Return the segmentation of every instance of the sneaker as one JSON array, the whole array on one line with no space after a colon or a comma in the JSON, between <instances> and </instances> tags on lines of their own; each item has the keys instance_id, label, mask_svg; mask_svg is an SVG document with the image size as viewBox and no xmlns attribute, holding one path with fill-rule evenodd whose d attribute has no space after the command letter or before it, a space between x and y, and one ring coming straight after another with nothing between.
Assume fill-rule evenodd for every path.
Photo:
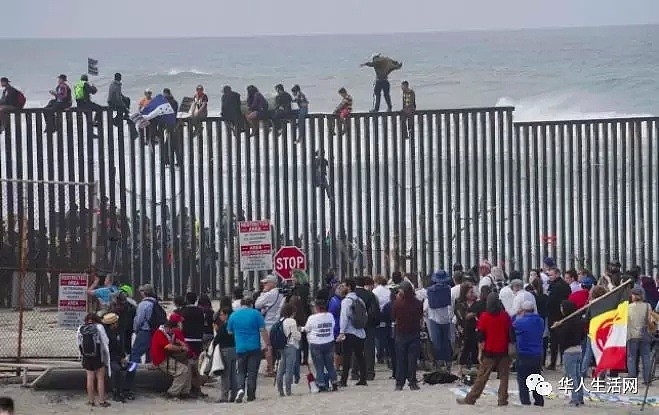
<instances>
[{"instance_id":1,"label":"sneaker","mask_svg":"<svg viewBox=\"0 0 659 415\"><path fill-rule=\"evenodd\" d=\"M246 400L247 402L251 402L255 401L256 397L255 399L255 396L248 396Z\"/></svg>"},{"instance_id":2,"label":"sneaker","mask_svg":"<svg viewBox=\"0 0 659 415\"><path fill-rule=\"evenodd\" d=\"M421 389L420 388L417 383L414 383L409 385L410 390L416 391Z\"/></svg>"},{"instance_id":3,"label":"sneaker","mask_svg":"<svg viewBox=\"0 0 659 415\"><path fill-rule=\"evenodd\" d=\"M361 381L359 382L358 382L354 385L357 386L367 386L367 382L365 381Z\"/></svg>"},{"instance_id":4,"label":"sneaker","mask_svg":"<svg viewBox=\"0 0 659 415\"><path fill-rule=\"evenodd\" d=\"M395 391L402 391L403 389L403 387L399 386L395 386Z\"/></svg>"},{"instance_id":5,"label":"sneaker","mask_svg":"<svg viewBox=\"0 0 659 415\"><path fill-rule=\"evenodd\" d=\"M332 383L331 391L334 392L338 391L338 384L334 383L333 385Z\"/></svg>"},{"instance_id":6,"label":"sneaker","mask_svg":"<svg viewBox=\"0 0 659 415\"><path fill-rule=\"evenodd\" d=\"M474 403L469 402L464 398L457 398L456 401L457 404L462 405L474 405Z\"/></svg>"},{"instance_id":7,"label":"sneaker","mask_svg":"<svg viewBox=\"0 0 659 415\"><path fill-rule=\"evenodd\" d=\"M234 402L238 403L242 403L244 398L245 392L243 389L240 389L237 394Z\"/></svg>"},{"instance_id":8,"label":"sneaker","mask_svg":"<svg viewBox=\"0 0 659 415\"><path fill-rule=\"evenodd\" d=\"M130 362L127 368L127 371L130 372L135 372L139 365L135 362Z\"/></svg>"}]
</instances>

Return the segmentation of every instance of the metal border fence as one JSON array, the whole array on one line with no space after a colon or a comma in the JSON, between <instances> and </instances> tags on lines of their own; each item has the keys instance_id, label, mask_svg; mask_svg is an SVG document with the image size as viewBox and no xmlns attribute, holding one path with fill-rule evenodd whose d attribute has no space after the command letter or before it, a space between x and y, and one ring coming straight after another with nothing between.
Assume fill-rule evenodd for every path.
<instances>
[{"instance_id":1,"label":"metal border fence","mask_svg":"<svg viewBox=\"0 0 659 415\"><path fill-rule=\"evenodd\" d=\"M125 122L114 126L109 110L98 128L93 127L89 113L72 110L59 114L60 132L44 134L43 110L25 110L12 116L11 126L0 139L0 178L13 179L98 182L99 199L98 265L101 271L115 271L136 285L151 281L165 299L189 289L223 296L236 284L252 289L259 276L239 271L236 221L271 219L275 251L281 245L298 245L306 251L313 284L317 286L328 269L342 276L388 274L396 269L418 275L459 262L469 267L485 257L509 270L525 271L541 266L543 256L555 256L561 268L586 267L599 274L607 260L617 258L626 266L638 264L648 269L659 255L658 118L513 123L514 107L419 111L409 119L399 113L356 113L342 125L343 134L333 135L329 126L337 121L329 114L311 114L302 127L287 121L279 135L262 123L254 136L236 132L220 118L208 118L195 136L187 123L178 141L167 135L153 141L145 131L134 141ZM333 196L331 200L314 183L314 152L321 151L329 163L328 180ZM62 210L53 200L38 192L26 196L38 217L46 221L50 212ZM0 194L12 207L17 196L12 189L2 188ZM305 129L304 139L297 142L301 128ZM47 227L47 223L36 223L35 230ZM0 218L6 218L13 212L1 211Z\"/></svg>"}]
</instances>

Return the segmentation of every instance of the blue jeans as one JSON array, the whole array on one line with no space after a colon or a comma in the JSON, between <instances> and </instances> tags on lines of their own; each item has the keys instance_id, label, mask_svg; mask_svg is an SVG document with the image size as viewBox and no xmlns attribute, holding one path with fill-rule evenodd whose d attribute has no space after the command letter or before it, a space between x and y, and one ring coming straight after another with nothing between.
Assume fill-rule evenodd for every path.
<instances>
[{"instance_id":1,"label":"blue jeans","mask_svg":"<svg viewBox=\"0 0 659 415\"><path fill-rule=\"evenodd\" d=\"M379 327L375 328L376 351L377 359L378 363L384 363L385 359L389 357L388 348L388 339L391 332L391 327Z\"/></svg>"},{"instance_id":2,"label":"blue jeans","mask_svg":"<svg viewBox=\"0 0 659 415\"><path fill-rule=\"evenodd\" d=\"M304 107L293 111L293 113L297 115L298 129L298 140L305 138L306 134L306 119L308 112L308 107Z\"/></svg>"},{"instance_id":3,"label":"blue jeans","mask_svg":"<svg viewBox=\"0 0 659 415\"><path fill-rule=\"evenodd\" d=\"M648 383L651 376L651 342L644 339L639 338L637 339L631 339L627 341L627 368L629 377L634 378L638 378L638 373L637 358L639 354L643 369L643 382Z\"/></svg>"},{"instance_id":4,"label":"blue jeans","mask_svg":"<svg viewBox=\"0 0 659 415\"><path fill-rule=\"evenodd\" d=\"M141 363L142 356L149 353L151 344L152 334L150 330L141 330L137 332L135 340L132 347L129 359L130 362ZM130 391L133 390L136 371L127 372L125 386L126 390Z\"/></svg>"},{"instance_id":5,"label":"blue jeans","mask_svg":"<svg viewBox=\"0 0 659 415\"><path fill-rule=\"evenodd\" d=\"M291 345L287 345L284 349L279 351L280 360L279 361L276 379L277 388L281 396L284 394L284 385L286 394L290 396L293 379L295 365L297 361L298 349Z\"/></svg>"},{"instance_id":6,"label":"blue jeans","mask_svg":"<svg viewBox=\"0 0 659 415\"><path fill-rule=\"evenodd\" d=\"M428 322L428 329L433 347L435 356L435 360L449 364L453 361L453 355L451 343L451 324L439 324L430 319Z\"/></svg>"},{"instance_id":7,"label":"blue jeans","mask_svg":"<svg viewBox=\"0 0 659 415\"><path fill-rule=\"evenodd\" d=\"M530 396L530 392L526 384L526 378L532 374L541 374L542 370L542 356L533 357L523 356L518 356L516 364L518 386L520 397L520 402L524 405L531 405ZM544 398L535 391L533 391L534 404L537 406L544 406Z\"/></svg>"},{"instance_id":8,"label":"blue jeans","mask_svg":"<svg viewBox=\"0 0 659 415\"><path fill-rule=\"evenodd\" d=\"M582 371L582 376L586 376L590 367L590 364L594 356L592 350L590 337L586 336L583 347L583 353L581 369Z\"/></svg>"},{"instance_id":9,"label":"blue jeans","mask_svg":"<svg viewBox=\"0 0 659 415\"><path fill-rule=\"evenodd\" d=\"M228 348L220 349L223 358L225 369L222 373L221 378L221 393L220 398L229 401L234 400L238 391L237 376L237 356L234 347Z\"/></svg>"},{"instance_id":10,"label":"blue jeans","mask_svg":"<svg viewBox=\"0 0 659 415\"><path fill-rule=\"evenodd\" d=\"M257 377L262 355L261 350L256 350L238 354L238 369L237 378L238 390L247 388L247 396L248 400L254 399L257 385Z\"/></svg>"},{"instance_id":11,"label":"blue jeans","mask_svg":"<svg viewBox=\"0 0 659 415\"><path fill-rule=\"evenodd\" d=\"M334 364L334 342L318 345L312 344L309 345L311 355L316 372L316 382L319 388L329 388L330 385L326 384L326 379L330 381L335 385L337 381L337 376Z\"/></svg>"},{"instance_id":12,"label":"blue jeans","mask_svg":"<svg viewBox=\"0 0 659 415\"><path fill-rule=\"evenodd\" d=\"M564 352L562 358L566 377L572 381L572 389L570 403L583 404L584 402L583 398L584 388L582 385L582 354L580 350L579 352Z\"/></svg>"},{"instance_id":13,"label":"blue jeans","mask_svg":"<svg viewBox=\"0 0 659 415\"><path fill-rule=\"evenodd\" d=\"M396 382L396 386L402 388L405 384L405 380L408 380L409 386L417 383L416 377L417 365L421 349L421 345L419 333L415 333L403 335L397 334L396 339L396 353L397 357Z\"/></svg>"}]
</instances>

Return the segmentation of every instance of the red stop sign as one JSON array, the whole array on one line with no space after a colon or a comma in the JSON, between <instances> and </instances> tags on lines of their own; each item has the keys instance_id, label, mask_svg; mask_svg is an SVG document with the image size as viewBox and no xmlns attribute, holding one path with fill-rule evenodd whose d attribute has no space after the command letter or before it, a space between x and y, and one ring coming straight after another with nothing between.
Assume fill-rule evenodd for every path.
<instances>
[{"instance_id":1,"label":"red stop sign","mask_svg":"<svg viewBox=\"0 0 659 415\"><path fill-rule=\"evenodd\" d=\"M300 270L305 271L307 267L305 254L301 249L295 246L284 246L278 250L274 257L274 271L284 280L289 280L293 278L292 274L293 270Z\"/></svg>"}]
</instances>

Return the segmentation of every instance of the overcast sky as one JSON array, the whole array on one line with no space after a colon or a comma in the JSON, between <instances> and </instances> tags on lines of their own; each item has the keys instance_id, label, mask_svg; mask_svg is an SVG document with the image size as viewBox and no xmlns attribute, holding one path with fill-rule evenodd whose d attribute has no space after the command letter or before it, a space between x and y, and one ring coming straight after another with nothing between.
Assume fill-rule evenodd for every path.
<instances>
[{"instance_id":1,"label":"overcast sky","mask_svg":"<svg viewBox=\"0 0 659 415\"><path fill-rule=\"evenodd\" d=\"M659 23L659 0L322 0L108 0L2 0L2 22L0 26L0 37L164 37L244 36L270 34L361 33L378 33L486 29L615 25Z\"/></svg>"}]
</instances>

